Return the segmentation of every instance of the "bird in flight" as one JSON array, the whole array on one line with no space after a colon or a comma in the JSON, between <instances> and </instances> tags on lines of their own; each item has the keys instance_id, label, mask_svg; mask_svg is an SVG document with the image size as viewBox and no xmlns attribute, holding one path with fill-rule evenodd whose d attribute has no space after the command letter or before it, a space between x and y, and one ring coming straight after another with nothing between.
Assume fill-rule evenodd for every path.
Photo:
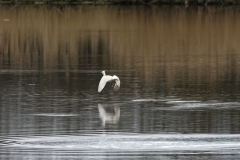
<instances>
[{"instance_id":1,"label":"bird in flight","mask_svg":"<svg viewBox=\"0 0 240 160\"><path fill-rule=\"evenodd\" d=\"M117 91L120 87L120 80L116 75L110 76L112 75L106 75L105 71L100 72L104 75L103 76L100 81L99 84L98 88L98 92L101 92L102 90L105 86L107 82L113 82L113 87L114 91Z\"/></svg>"}]
</instances>

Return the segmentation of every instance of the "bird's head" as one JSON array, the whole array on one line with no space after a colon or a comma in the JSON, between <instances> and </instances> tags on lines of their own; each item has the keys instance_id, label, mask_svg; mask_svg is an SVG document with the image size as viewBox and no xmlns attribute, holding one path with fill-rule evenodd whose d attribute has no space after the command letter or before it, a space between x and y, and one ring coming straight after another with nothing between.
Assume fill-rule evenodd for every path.
<instances>
[{"instance_id":1,"label":"bird's head","mask_svg":"<svg viewBox=\"0 0 240 160\"><path fill-rule=\"evenodd\" d=\"M102 73L104 77L106 74L104 69L101 73Z\"/></svg>"}]
</instances>

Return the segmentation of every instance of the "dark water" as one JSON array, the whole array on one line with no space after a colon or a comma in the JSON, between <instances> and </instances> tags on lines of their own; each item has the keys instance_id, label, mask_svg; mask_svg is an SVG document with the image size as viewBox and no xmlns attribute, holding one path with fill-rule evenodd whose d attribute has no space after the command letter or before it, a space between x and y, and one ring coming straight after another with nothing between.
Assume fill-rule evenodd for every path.
<instances>
[{"instance_id":1,"label":"dark water","mask_svg":"<svg viewBox=\"0 0 240 160\"><path fill-rule=\"evenodd\" d=\"M45 6L0 6L0 84L0 159L153 159L236 159L240 157L240 90L239 86L240 78L240 46L240 12L239 7L160 7L78 6L73 7ZM121 88L115 93L109 83L101 93L97 92L102 70L106 70L106 74L117 75L121 81Z\"/></svg>"}]
</instances>

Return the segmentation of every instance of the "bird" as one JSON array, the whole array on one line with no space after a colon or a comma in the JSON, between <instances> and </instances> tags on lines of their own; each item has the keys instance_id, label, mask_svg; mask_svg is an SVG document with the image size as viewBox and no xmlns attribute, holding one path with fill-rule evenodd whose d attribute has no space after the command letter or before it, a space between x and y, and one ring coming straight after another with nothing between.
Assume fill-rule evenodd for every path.
<instances>
[{"instance_id":1,"label":"bird","mask_svg":"<svg viewBox=\"0 0 240 160\"><path fill-rule=\"evenodd\" d=\"M110 76L112 75L106 75L105 71L100 72L104 75L103 76L100 81L99 84L98 88L98 92L101 92L105 86L107 82L114 82L113 87L115 92L116 91L120 88L120 80L116 75Z\"/></svg>"}]
</instances>

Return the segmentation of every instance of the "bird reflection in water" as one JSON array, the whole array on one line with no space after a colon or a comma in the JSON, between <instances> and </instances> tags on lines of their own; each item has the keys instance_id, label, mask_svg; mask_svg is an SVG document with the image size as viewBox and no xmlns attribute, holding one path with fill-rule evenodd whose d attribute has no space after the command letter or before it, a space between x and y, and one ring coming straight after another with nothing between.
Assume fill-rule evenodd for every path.
<instances>
[{"instance_id":1,"label":"bird reflection in water","mask_svg":"<svg viewBox=\"0 0 240 160\"><path fill-rule=\"evenodd\" d=\"M117 124L119 122L120 116L120 107L118 106L114 106L114 113L109 113L111 112L106 111L106 107L101 104L98 104L99 115L102 121L102 125L105 127L106 122L108 124Z\"/></svg>"}]
</instances>

